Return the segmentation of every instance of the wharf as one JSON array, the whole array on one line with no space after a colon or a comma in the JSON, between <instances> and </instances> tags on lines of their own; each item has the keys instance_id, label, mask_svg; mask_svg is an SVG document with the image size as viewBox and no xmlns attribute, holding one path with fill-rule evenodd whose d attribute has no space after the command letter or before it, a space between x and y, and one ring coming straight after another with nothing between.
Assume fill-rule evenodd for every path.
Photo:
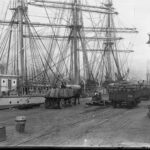
<instances>
[{"instance_id":1,"label":"wharf","mask_svg":"<svg viewBox=\"0 0 150 150\"><path fill-rule=\"evenodd\" d=\"M150 101L144 101L140 103L138 107L131 109L122 108L116 109L112 107L102 108L99 106L88 106L84 104L91 100L89 99L82 99L80 105L75 106L71 107L67 107L63 109L45 109L43 105L38 108L29 109L25 110L12 109L6 110L0 110L0 125L4 125L6 128L6 134L7 138L5 142L0 142L0 146L35 146L69 146L74 147L78 146L83 147L142 147L150 147L150 120L147 115L148 111L147 107L150 103ZM21 134L16 132L15 127L15 117L21 115L26 116L27 120L25 129L25 133Z\"/></svg>"}]
</instances>

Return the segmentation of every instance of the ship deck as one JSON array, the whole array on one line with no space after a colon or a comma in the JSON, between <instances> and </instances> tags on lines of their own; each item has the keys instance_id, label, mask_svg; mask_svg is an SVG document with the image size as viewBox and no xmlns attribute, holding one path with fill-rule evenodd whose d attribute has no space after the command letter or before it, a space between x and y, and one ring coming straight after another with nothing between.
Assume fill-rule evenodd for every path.
<instances>
[{"instance_id":1,"label":"ship deck","mask_svg":"<svg viewBox=\"0 0 150 150\"><path fill-rule=\"evenodd\" d=\"M87 147L91 146L106 147L144 147L142 146L150 147L150 120L147 115L148 111L147 105L149 105L150 101L142 101L139 106L133 109L129 109L123 108L115 109L110 106L106 108L98 106L87 106L85 103L90 101L90 99L82 99L80 105L65 108L60 110L58 109L45 109L43 105L39 107L31 109L23 110L14 109L0 110L0 125L4 125L6 128L6 132L7 138L5 142L0 142L0 146L59 146L83 147L81 146ZM25 133L21 134L16 132L15 127L15 117L22 115L26 116L27 120L26 122Z\"/></svg>"}]
</instances>

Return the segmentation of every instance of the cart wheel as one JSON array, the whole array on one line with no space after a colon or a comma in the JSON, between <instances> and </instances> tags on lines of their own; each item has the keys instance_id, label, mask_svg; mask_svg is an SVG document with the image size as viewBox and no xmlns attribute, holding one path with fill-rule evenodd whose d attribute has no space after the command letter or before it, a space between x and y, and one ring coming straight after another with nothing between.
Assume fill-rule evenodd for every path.
<instances>
[{"instance_id":1,"label":"cart wheel","mask_svg":"<svg viewBox=\"0 0 150 150\"><path fill-rule=\"evenodd\" d=\"M130 102L129 101L128 108L133 108L135 105L134 101Z\"/></svg>"},{"instance_id":2,"label":"cart wheel","mask_svg":"<svg viewBox=\"0 0 150 150\"><path fill-rule=\"evenodd\" d=\"M60 101L59 99L58 105L59 109L65 108L64 107L65 104L64 99L61 99Z\"/></svg>"},{"instance_id":3,"label":"cart wheel","mask_svg":"<svg viewBox=\"0 0 150 150\"><path fill-rule=\"evenodd\" d=\"M72 100L73 99L68 99L68 103L71 107L73 105Z\"/></svg>"},{"instance_id":4,"label":"cart wheel","mask_svg":"<svg viewBox=\"0 0 150 150\"><path fill-rule=\"evenodd\" d=\"M53 103L51 99L49 102L49 108L53 108Z\"/></svg>"},{"instance_id":5,"label":"cart wheel","mask_svg":"<svg viewBox=\"0 0 150 150\"><path fill-rule=\"evenodd\" d=\"M118 104L119 106L120 109L122 105L121 106L121 102Z\"/></svg>"},{"instance_id":6,"label":"cart wheel","mask_svg":"<svg viewBox=\"0 0 150 150\"><path fill-rule=\"evenodd\" d=\"M78 104L76 102L76 98L74 98L73 102L74 100L74 105Z\"/></svg>"},{"instance_id":7,"label":"cart wheel","mask_svg":"<svg viewBox=\"0 0 150 150\"><path fill-rule=\"evenodd\" d=\"M73 98L71 98L71 104L72 106L75 105L75 102Z\"/></svg>"},{"instance_id":8,"label":"cart wheel","mask_svg":"<svg viewBox=\"0 0 150 150\"><path fill-rule=\"evenodd\" d=\"M78 104L80 104L80 98L78 98Z\"/></svg>"},{"instance_id":9,"label":"cart wheel","mask_svg":"<svg viewBox=\"0 0 150 150\"><path fill-rule=\"evenodd\" d=\"M115 102L113 102L113 107L116 108L117 108L117 103Z\"/></svg>"},{"instance_id":10,"label":"cart wheel","mask_svg":"<svg viewBox=\"0 0 150 150\"><path fill-rule=\"evenodd\" d=\"M135 100L132 102L133 107L135 107L137 104Z\"/></svg>"},{"instance_id":11,"label":"cart wheel","mask_svg":"<svg viewBox=\"0 0 150 150\"><path fill-rule=\"evenodd\" d=\"M133 106L132 102L128 102L127 104L127 108L129 108L129 109L133 107Z\"/></svg>"},{"instance_id":12,"label":"cart wheel","mask_svg":"<svg viewBox=\"0 0 150 150\"><path fill-rule=\"evenodd\" d=\"M55 108L59 107L59 102L56 98L53 102L53 107Z\"/></svg>"},{"instance_id":13,"label":"cart wheel","mask_svg":"<svg viewBox=\"0 0 150 150\"><path fill-rule=\"evenodd\" d=\"M51 104L51 108L55 108L56 106L56 100L54 99L52 99Z\"/></svg>"},{"instance_id":14,"label":"cart wheel","mask_svg":"<svg viewBox=\"0 0 150 150\"><path fill-rule=\"evenodd\" d=\"M47 99L45 99L45 108L48 109L49 107L49 100Z\"/></svg>"},{"instance_id":15,"label":"cart wheel","mask_svg":"<svg viewBox=\"0 0 150 150\"><path fill-rule=\"evenodd\" d=\"M139 102L135 101L135 107L139 104L137 103Z\"/></svg>"}]
</instances>

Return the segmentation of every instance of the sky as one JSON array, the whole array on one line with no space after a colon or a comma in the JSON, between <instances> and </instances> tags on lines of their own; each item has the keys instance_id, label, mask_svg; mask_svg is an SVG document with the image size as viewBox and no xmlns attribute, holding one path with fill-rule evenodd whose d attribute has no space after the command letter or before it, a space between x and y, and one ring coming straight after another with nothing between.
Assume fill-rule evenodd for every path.
<instances>
[{"instance_id":1,"label":"sky","mask_svg":"<svg viewBox=\"0 0 150 150\"><path fill-rule=\"evenodd\" d=\"M133 50L134 48L134 53L130 54L132 55L131 67L130 69L131 71L133 76L137 76L137 78L142 79L146 78L146 72L149 67L150 70L150 46L147 44L146 44L148 40L148 33L150 33L150 0L114 0L114 6L119 13L119 18L124 22L122 23L128 24L131 26L132 26L136 27L139 32L136 36L135 38L134 45Z\"/></svg>"},{"instance_id":2,"label":"sky","mask_svg":"<svg viewBox=\"0 0 150 150\"><path fill-rule=\"evenodd\" d=\"M148 40L148 33L150 33L150 0L113 0L114 6L114 7L119 14L118 16L121 21L125 26L126 27L136 27L139 32L135 37L134 41L134 45L132 48L134 51L134 53L131 53L131 57L129 61L130 72L132 77L139 79L145 79L146 77L146 72L148 67L150 71L150 45L146 44ZM8 0L0 0L0 8L2 12L2 6L6 6L6 2L7 3L10 1ZM86 0L90 3L94 5L95 4L93 0ZM97 2L95 3L98 3L98 0L96 0ZM0 18L1 20L1 16Z\"/></svg>"}]
</instances>

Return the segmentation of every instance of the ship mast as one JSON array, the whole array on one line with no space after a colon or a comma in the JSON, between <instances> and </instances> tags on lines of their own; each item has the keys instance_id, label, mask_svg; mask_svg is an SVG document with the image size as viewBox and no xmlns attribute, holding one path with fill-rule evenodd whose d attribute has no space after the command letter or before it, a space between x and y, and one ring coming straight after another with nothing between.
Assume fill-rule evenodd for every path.
<instances>
[{"instance_id":1,"label":"ship mast","mask_svg":"<svg viewBox=\"0 0 150 150\"><path fill-rule=\"evenodd\" d=\"M18 52L20 53L20 72L19 74L18 65L17 68L17 75L19 75L21 80L20 79L20 84L23 85L25 80L25 64L24 60L25 56L23 55L25 55L24 48L23 32L24 28L24 21L23 23L25 13L27 12L27 8L26 4L27 2L23 0L16 0L18 1L13 1L10 9L13 11L14 11L13 14L12 20L7 22L8 21L1 21L5 24L10 24L11 26L9 42L8 54L7 57L6 74L7 74L8 70L9 59L10 55L10 51L12 35L12 26L16 23L18 26L18 50L19 48Z\"/></svg>"},{"instance_id":2,"label":"ship mast","mask_svg":"<svg viewBox=\"0 0 150 150\"><path fill-rule=\"evenodd\" d=\"M78 16L79 18L79 13L77 5L78 4L77 0L74 0L72 8L73 16L73 37L72 39L73 43L72 41L73 46L71 47L73 47L74 59L74 84L79 84L79 72L77 60L78 60L78 53L77 51L78 47L78 43L77 34L79 27L79 20Z\"/></svg>"},{"instance_id":3,"label":"ship mast","mask_svg":"<svg viewBox=\"0 0 150 150\"><path fill-rule=\"evenodd\" d=\"M117 56L118 56L117 54L115 58L113 50L115 49L113 48L115 44L115 40L111 40L116 36L115 33L116 32L111 32L111 29L114 28L113 22L113 18L112 14L108 13L107 16L106 34L107 39L108 38L104 44L105 44L105 48L104 48L106 52L106 64L107 62L106 71L106 79L110 80L111 81L113 80L112 75L112 64L111 55L113 55L113 56L117 70L117 80L122 80L123 78L120 71L120 68ZM107 8L108 6L108 11L110 11L111 10L113 5L112 0L108 0L108 1L105 5Z\"/></svg>"},{"instance_id":4,"label":"ship mast","mask_svg":"<svg viewBox=\"0 0 150 150\"><path fill-rule=\"evenodd\" d=\"M65 36L55 35L55 38L59 39L60 38L69 38L69 41L71 41L71 48L70 67L70 78L73 79L73 83L75 84L79 84L80 80L80 66L79 51L81 50L83 55L83 66L84 78L85 80L89 80L91 77L91 72L89 63L87 55L85 43L85 39L89 39L93 40L100 39L105 39L102 37L88 37L84 35L84 31L86 30L86 27L83 28L82 12L85 11L89 12L106 14L109 13L113 14L114 12L115 14L117 13L113 11L113 9L108 12L106 7L99 7L86 5L82 5L79 0L72 0L72 3L66 3L50 1L44 0L45 1L39 0L34 0L29 3L28 4L40 7L57 8L66 9L70 9L72 12L72 24L69 26L63 26L67 28L69 27L70 29L70 34L69 36ZM50 38L50 36L43 36L43 38ZM93 28L87 27L88 30L92 29ZM80 45L82 49L80 49L79 50L79 45ZM59 27L64 27L61 25L59 25ZM96 8L98 10L92 10ZM55 25L50 25L53 26L58 27ZM51 4L56 4L52 6L51 5Z\"/></svg>"},{"instance_id":5,"label":"ship mast","mask_svg":"<svg viewBox=\"0 0 150 150\"><path fill-rule=\"evenodd\" d=\"M106 60L107 58L106 64L107 62L106 71L106 78L109 80L111 80L111 75L112 77L111 72L112 72L111 69L112 71L111 64L111 56L110 58L111 53L110 50L112 49L112 45L114 44L111 40L111 36L112 36L110 31L109 33L111 26L111 15L109 14L107 14L107 25L106 29L107 27L106 33L106 37L108 37L108 38L104 44L105 44L105 48L104 48L106 52ZM104 5L106 6L110 9L112 6L112 1L110 0L108 0L108 3Z\"/></svg>"},{"instance_id":6,"label":"ship mast","mask_svg":"<svg viewBox=\"0 0 150 150\"><path fill-rule=\"evenodd\" d=\"M103 7L93 6L81 4L80 0L73 0L69 3L63 2L59 2L43 0L31 0L31 2L27 4L39 7L45 8L46 13L49 23L31 22L26 12L27 8L23 0L18 0L17 7L14 8L17 17L13 21L13 25L17 25L18 32L19 38L18 37L19 42L18 46L20 55L19 59L20 63L20 70L19 74L21 77L22 85L25 80L25 74L27 77L27 70L26 63L28 63L25 58L26 58L27 50L29 51L32 59L32 64L35 64L27 67L31 67L30 73L34 74L38 73L37 69L39 65L39 59L44 71L46 76L49 76L47 72L49 68L49 72L55 74L54 70L55 68L58 75L65 76L61 74L66 68L66 76L70 76L74 84L79 84L81 75L83 73L83 79L86 81L92 78L99 80L100 72L107 72L105 74L109 81L113 79L114 65L117 72L117 79L122 79L123 74L122 74L117 53L120 52L125 52L124 50L120 50L116 49L116 40L121 40L122 38L116 36L116 32L130 33L129 32L135 33L137 29L125 28L115 28L113 20L113 15L118 14L113 7L112 0L107 0L107 2ZM47 12L47 8L54 9L59 8L59 10L71 10L72 13L69 19L72 21L67 23L52 23ZM105 15L105 26L99 27L89 26L84 26L83 23L82 12L95 13ZM53 59L45 45L42 41L43 38L46 38L54 40L54 43L57 47L54 46L54 49L58 48L58 53L60 54L59 59L62 64L60 64L58 60L53 60ZM99 60L97 65L94 64L98 61L92 61L94 62L92 66L89 62L87 52L89 51L93 52L100 51L103 55L102 68ZM60 48L62 38L64 40L68 40L67 44L71 46L70 65L70 70L66 67L68 67L67 61L70 60L66 57L70 52L66 52L67 48L65 48L65 54L63 53L63 49ZM50 27L52 31L44 35L37 34L35 27L43 27ZM94 49L86 49L93 44L93 40L100 41L103 47L94 47ZM42 55L41 57L36 58L37 54L41 55L36 46L42 46L44 51L48 58L46 58ZM25 44L23 38L30 38L30 43L35 49L34 51L32 47L24 49ZM59 31L57 29L63 28L63 31L69 28L69 32L67 34L63 34L60 32L55 33L54 31ZM28 33L23 34L24 24L29 29ZM6 20L4 21L0 20L0 23L5 25L10 22ZM83 61L80 65L80 59L81 53L78 51L82 51ZM85 34L92 32L94 32L88 36ZM88 41L92 43L91 45L88 45ZM60 18L61 22L63 16L63 14ZM105 71L101 69L105 67ZM96 71L92 70L96 67ZM96 78L92 75L95 74ZM129 49L128 52L132 52ZM50 65L50 59L52 63ZM53 70L51 66L54 66ZM81 72L80 72L82 68L83 72ZM52 43L51 47L54 45ZM37 40L37 44L35 41ZM40 45L38 43L40 41ZM29 74L29 68L28 71Z\"/></svg>"},{"instance_id":7,"label":"ship mast","mask_svg":"<svg viewBox=\"0 0 150 150\"><path fill-rule=\"evenodd\" d=\"M21 77L21 81L22 83L21 84L25 83L24 82L24 72L25 74L24 69L24 52L23 37L23 12L25 8L24 9L24 5L23 2L24 4L23 0L18 0L18 7L17 7L19 19L18 18L19 26L19 45L20 57L21 71L21 75L20 73Z\"/></svg>"},{"instance_id":8,"label":"ship mast","mask_svg":"<svg viewBox=\"0 0 150 150\"><path fill-rule=\"evenodd\" d=\"M83 30L80 29L83 29L83 21L81 9L81 4L79 0L74 0L73 2L72 9L72 13L73 19L72 23L74 23L71 25L72 29L71 33L73 33L73 35L71 41L71 48L73 48L74 62L73 61L73 57L71 57L71 67L73 62L74 67L74 71L73 69L74 74L73 79L74 77L74 84L79 84L80 79L80 75L79 62L80 64L79 55L79 41L80 39L83 55L83 62L84 68L83 66L84 71L84 75L85 79L89 79L90 77L90 71L89 64L86 51L85 50L84 35Z\"/></svg>"}]
</instances>

